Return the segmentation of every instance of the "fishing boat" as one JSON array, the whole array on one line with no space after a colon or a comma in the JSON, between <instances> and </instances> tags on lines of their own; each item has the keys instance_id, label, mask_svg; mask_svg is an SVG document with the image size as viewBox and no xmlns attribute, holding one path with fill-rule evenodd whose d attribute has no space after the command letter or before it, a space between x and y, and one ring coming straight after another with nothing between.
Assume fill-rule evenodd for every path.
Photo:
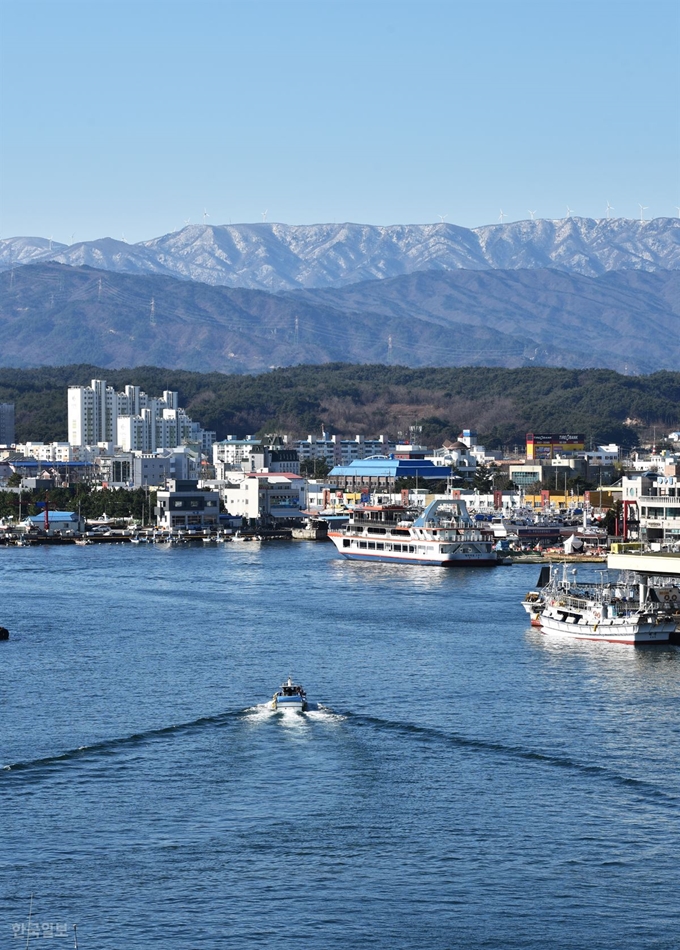
<instances>
[{"instance_id":1,"label":"fishing boat","mask_svg":"<svg viewBox=\"0 0 680 950\"><path fill-rule=\"evenodd\" d=\"M592 585L585 587L578 585L575 579L569 582L565 575L561 581L556 579L543 589L538 617L543 634L578 639L635 645L667 642L676 628L677 622L672 601L664 595L664 589L651 587L642 579Z\"/></svg>"},{"instance_id":2,"label":"fishing boat","mask_svg":"<svg viewBox=\"0 0 680 950\"><path fill-rule=\"evenodd\" d=\"M523 607L529 616L531 625L541 627L540 617L544 606L545 590L551 583L553 579L550 566L544 565L541 569L536 587L532 590L528 591L522 602Z\"/></svg>"},{"instance_id":3,"label":"fishing boat","mask_svg":"<svg viewBox=\"0 0 680 950\"><path fill-rule=\"evenodd\" d=\"M307 707L307 702L306 693L301 685L293 683L290 675L287 682L282 685L281 689L274 694L272 701L272 707L273 711L288 711L303 712Z\"/></svg>"},{"instance_id":4,"label":"fishing boat","mask_svg":"<svg viewBox=\"0 0 680 950\"><path fill-rule=\"evenodd\" d=\"M501 563L494 548L494 539L491 531L473 521L463 500L446 498L433 501L419 515L401 505L367 506L355 509L346 525L329 530L328 535L342 556L349 559L395 563L410 563L441 566L468 565L492 566Z\"/></svg>"}]
</instances>

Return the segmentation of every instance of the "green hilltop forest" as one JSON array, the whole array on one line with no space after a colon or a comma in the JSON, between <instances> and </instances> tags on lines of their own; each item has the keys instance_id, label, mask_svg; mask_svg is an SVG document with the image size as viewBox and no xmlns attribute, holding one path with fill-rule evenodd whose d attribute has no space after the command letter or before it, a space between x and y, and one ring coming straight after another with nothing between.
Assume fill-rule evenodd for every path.
<instances>
[{"instance_id":1,"label":"green hilltop forest","mask_svg":"<svg viewBox=\"0 0 680 950\"><path fill-rule=\"evenodd\" d=\"M605 369L518 368L408 368L399 366L338 364L286 367L258 375L231 375L142 367L126 370L105 370L88 364L30 369L0 369L0 402L16 403L16 441L65 441L67 437L67 386L88 384L92 378L104 378L119 391L127 384L140 385L149 395L160 395L165 388L179 391L181 406L205 428L216 430L218 438L280 432L299 439L325 430L342 437L367 436L408 437L410 426L421 425L420 440L431 446L456 437L463 428L476 428L481 442L491 448L522 446L527 432L583 432L589 444L616 442L630 448L644 441L680 426L680 373L664 371L645 376L627 376Z\"/></svg>"}]
</instances>

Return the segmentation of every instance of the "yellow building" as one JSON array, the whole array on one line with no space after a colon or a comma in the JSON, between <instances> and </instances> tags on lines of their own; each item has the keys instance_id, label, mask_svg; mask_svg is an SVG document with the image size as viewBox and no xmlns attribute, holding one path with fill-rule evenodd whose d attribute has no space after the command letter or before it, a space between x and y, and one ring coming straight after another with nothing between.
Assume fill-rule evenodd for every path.
<instances>
[{"instance_id":1,"label":"yellow building","mask_svg":"<svg viewBox=\"0 0 680 950\"><path fill-rule=\"evenodd\" d=\"M550 435L529 433L526 437L526 457L527 461L551 460L558 456L568 456L585 450L585 436L581 434L564 434Z\"/></svg>"}]
</instances>

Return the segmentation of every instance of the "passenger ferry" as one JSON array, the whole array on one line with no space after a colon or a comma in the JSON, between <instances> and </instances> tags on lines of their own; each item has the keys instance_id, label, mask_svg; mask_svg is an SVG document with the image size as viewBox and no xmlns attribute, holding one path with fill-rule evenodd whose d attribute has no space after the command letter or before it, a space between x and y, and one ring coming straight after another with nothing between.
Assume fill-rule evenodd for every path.
<instances>
[{"instance_id":1,"label":"passenger ferry","mask_svg":"<svg viewBox=\"0 0 680 950\"><path fill-rule=\"evenodd\" d=\"M366 506L355 510L346 525L329 530L328 535L342 556L349 559L399 563L412 563L442 566L467 565L491 566L501 563L494 548L493 533L486 527L481 527L471 519L464 501L449 498L435 500L416 518L410 510L400 505Z\"/></svg>"}]
</instances>

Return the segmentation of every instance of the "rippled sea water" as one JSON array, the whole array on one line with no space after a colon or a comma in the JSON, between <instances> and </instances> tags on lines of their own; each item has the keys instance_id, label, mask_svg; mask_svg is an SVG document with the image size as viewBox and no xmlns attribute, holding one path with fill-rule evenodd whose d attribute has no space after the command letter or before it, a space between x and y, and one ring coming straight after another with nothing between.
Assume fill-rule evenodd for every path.
<instances>
[{"instance_id":1,"label":"rippled sea water","mask_svg":"<svg viewBox=\"0 0 680 950\"><path fill-rule=\"evenodd\" d=\"M520 602L540 568L445 569L344 562L330 544L275 543L163 548L143 545L0 549L0 623L10 628L11 641L0 644L0 947L25 944L31 894L33 931L68 933L56 946L71 946L76 923L79 948L262 948L282 939L311 948L460 948L607 948L680 948L680 649L550 641L529 626ZM271 713L264 705L288 674L303 683L315 708L305 715Z\"/></svg>"}]
</instances>

